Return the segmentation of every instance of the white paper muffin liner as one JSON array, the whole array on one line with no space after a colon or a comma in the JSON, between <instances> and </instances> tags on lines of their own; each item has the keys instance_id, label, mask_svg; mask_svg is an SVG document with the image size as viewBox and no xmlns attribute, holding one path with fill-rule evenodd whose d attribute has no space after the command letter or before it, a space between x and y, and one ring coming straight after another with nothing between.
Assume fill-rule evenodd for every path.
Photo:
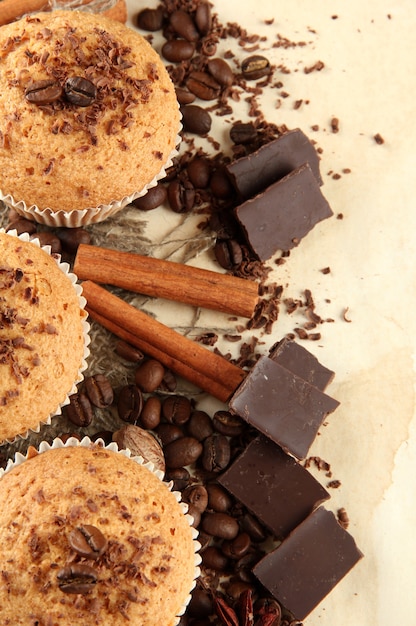
<instances>
[{"instance_id":1,"label":"white paper muffin liner","mask_svg":"<svg viewBox=\"0 0 416 626\"><path fill-rule=\"evenodd\" d=\"M82 322L82 326L84 338L84 351L78 372L72 386L64 400L48 415L41 418L37 426L29 429L25 432L21 434L17 434L14 438L3 441L0 443L12 443L22 439L27 439L30 433L39 433L42 426L51 424L52 418L62 413L62 408L70 402L70 396L76 393L78 384L84 379L84 373L87 368L87 360L90 354L89 346L90 342L89 332L91 328L86 315ZM84 310L86 305L86 300L82 293L82 288L78 281L78 277L70 271L70 264L61 261L60 255L55 254L51 255L51 246L41 246L39 240L35 237L31 238L28 233L23 233L18 235L16 230L5 231L2 227L0 233L4 233L11 236L16 237L22 241L32 243L43 249L46 253L52 256L61 270L67 277L73 286L79 302L80 309Z\"/></svg>"},{"instance_id":2,"label":"white paper muffin liner","mask_svg":"<svg viewBox=\"0 0 416 626\"><path fill-rule=\"evenodd\" d=\"M164 476L163 472L155 467L153 463L149 461L145 462L142 456L134 456L129 449L120 449L114 441L106 446L102 439L98 439L93 442L89 437L85 436L80 442L76 437L70 437L67 441L63 442L60 438L56 438L50 443L46 441L42 441L36 449L38 454L54 449L82 446L87 448L94 447L100 447L122 455L143 466L153 473L166 487L174 496L191 528L192 537L194 548L194 577L193 584L189 591L189 593L176 617L175 625L179 623L181 617L185 612L191 598L191 592L195 587L197 579L200 575L200 564L202 560L199 551L202 545L197 541L198 531L192 526L193 518L188 512L188 505L182 501L180 492L172 490L173 482L167 482L163 480ZM0 479L15 467L22 464L33 456L33 449L28 448L26 455L19 452L16 453L14 459L9 459L5 468L0 468Z\"/></svg>"},{"instance_id":3,"label":"white paper muffin liner","mask_svg":"<svg viewBox=\"0 0 416 626\"><path fill-rule=\"evenodd\" d=\"M70 228L81 227L101 222L113 216L135 200L136 199L146 194L149 189L157 185L158 181L162 179L166 176L166 170L173 164L173 160L179 153L179 147L181 140L180 133L182 129L182 123L180 121L175 143L175 147L171 152L166 162L156 176L147 184L142 189L125 196L122 199L114 200L107 204L101 204L95 207L90 207L82 209L73 209L72 211L58 210L54 210L49 207L41 208L34 204L29 206L24 200L17 200L10 194L6 194L0 188L0 200L9 207L14 209L21 216L41 224L51 227L65 227Z\"/></svg>"}]
</instances>

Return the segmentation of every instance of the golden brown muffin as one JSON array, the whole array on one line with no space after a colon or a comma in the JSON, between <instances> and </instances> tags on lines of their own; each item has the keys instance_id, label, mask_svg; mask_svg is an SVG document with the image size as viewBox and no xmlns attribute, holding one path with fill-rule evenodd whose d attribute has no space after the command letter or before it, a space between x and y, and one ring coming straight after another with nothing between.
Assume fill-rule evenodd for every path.
<instances>
[{"instance_id":1,"label":"golden brown muffin","mask_svg":"<svg viewBox=\"0 0 416 626\"><path fill-rule=\"evenodd\" d=\"M57 411L70 392L75 390L75 384L82 379L82 371L86 366L84 358L88 326L85 321L86 317L79 294L72 279L49 253L32 242L26 241L0 231L0 442L13 439L18 435L25 435L29 429L35 429Z\"/></svg>"},{"instance_id":2,"label":"golden brown muffin","mask_svg":"<svg viewBox=\"0 0 416 626\"><path fill-rule=\"evenodd\" d=\"M33 204L42 209L49 207L53 213L61 210L72 212L108 204L141 191L159 175L175 149L180 118L174 87L159 56L141 35L121 23L101 15L72 11L54 11L26 17L0 28L0 189L5 196L10 195L15 202L24 201L28 208ZM101 219L99 210L92 220Z\"/></svg>"},{"instance_id":3,"label":"golden brown muffin","mask_svg":"<svg viewBox=\"0 0 416 626\"><path fill-rule=\"evenodd\" d=\"M195 544L190 524L175 496L161 480L146 467L118 452L92 445L47 450L14 467L0 479L0 556L2 564L2 584L0 588L0 624L51 626L100 625L171 626L176 623L175 617L182 609L194 584L195 571Z\"/></svg>"}]
</instances>

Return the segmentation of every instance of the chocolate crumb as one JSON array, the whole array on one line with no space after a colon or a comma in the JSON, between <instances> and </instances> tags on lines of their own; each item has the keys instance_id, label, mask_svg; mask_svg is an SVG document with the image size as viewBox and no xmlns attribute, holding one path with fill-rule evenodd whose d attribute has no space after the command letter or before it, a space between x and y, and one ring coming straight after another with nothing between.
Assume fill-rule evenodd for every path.
<instances>
[{"instance_id":1,"label":"chocolate crumb","mask_svg":"<svg viewBox=\"0 0 416 626\"><path fill-rule=\"evenodd\" d=\"M374 139L377 144L380 145L384 144L384 139L381 135L381 134L378 133L374 135Z\"/></svg>"}]
</instances>

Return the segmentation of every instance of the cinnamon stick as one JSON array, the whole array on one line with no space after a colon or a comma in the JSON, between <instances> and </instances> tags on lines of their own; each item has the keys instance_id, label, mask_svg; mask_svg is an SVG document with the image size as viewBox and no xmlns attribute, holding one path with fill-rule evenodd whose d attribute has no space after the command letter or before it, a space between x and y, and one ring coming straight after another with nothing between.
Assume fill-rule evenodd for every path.
<instances>
[{"instance_id":1,"label":"cinnamon stick","mask_svg":"<svg viewBox=\"0 0 416 626\"><path fill-rule=\"evenodd\" d=\"M78 249L74 265L74 272L81 279L91 280L101 284L109 284L142 294L170 299L191 305L212 309L226 313L250 318L253 314L259 298L257 283L229 275L164 260L143 256L133 253L81 244Z\"/></svg>"},{"instance_id":2,"label":"cinnamon stick","mask_svg":"<svg viewBox=\"0 0 416 626\"><path fill-rule=\"evenodd\" d=\"M87 310L93 318L121 338L131 343L151 356L161 361L164 365L200 388L223 402L227 402L231 396L246 376L245 372L240 368L202 346L183 336L114 295L92 281L84 281L83 286L83 294L87 301Z\"/></svg>"},{"instance_id":3,"label":"cinnamon stick","mask_svg":"<svg viewBox=\"0 0 416 626\"><path fill-rule=\"evenodd\" d=\"M28 13L43 10L48 8L48 4L47 0L2 0L0 3L0 26L7 24Z\"/></svg>"}]
</instances>

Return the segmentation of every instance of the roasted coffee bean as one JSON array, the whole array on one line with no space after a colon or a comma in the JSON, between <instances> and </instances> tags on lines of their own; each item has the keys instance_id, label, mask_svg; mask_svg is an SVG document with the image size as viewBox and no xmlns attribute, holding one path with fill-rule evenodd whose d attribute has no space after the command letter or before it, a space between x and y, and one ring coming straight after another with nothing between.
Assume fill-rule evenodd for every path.
<instances>
[{"instance_id":1,"label":"roasted coffee bean","mask_svg":"<svg viewBox=\"0 0 416 626\"><path fill-rule=\"evenodd\" d=\"M256 140L258 134L256 129L253 124L249 123L237 123L232 126L230 133L230 137L234 144L247 144L252 142Z\"/></svg>"},{"instance_id":2,"label":"roasted coffee bean","mask_svg":"<svg viewBox=\"0 0 416 626\"><path fill-rule=\"evenodd\" d=\"M128 361L133 363L137 363L141 362L144 358L144 354L137 348L126 342L122 340L118 340L115 346L115 350L118 355Z\"/></svg>"},{"instance_id":3,"label":"roasted coffee bean","mask_svg":"<svg viewBox=\"0 0 416 626\"><path fill-rule=\"evenodd\" d=\"M202 519L202 527L204 531L218 538L229 540L233 540L238 535L239 527L237 520L225 513L209 512L205 512Z\"/></svg>"},{"instance_id":4,"label":"roasted coffee bean","mask_svg":"<svg viewBox=\"0 0 416 626\"><path fill-rule=\"evenodd\" d=\"M208 2L200 2L197 7L195 14L195 22L199 32L203 35L207 35L210 31L212 26L212 17L211 8Z\"/></svg>"},{"instance_id":5,"label":"roasted coffee bean","mask_svg":"<svg viewBox=\"0 0 416 626\"><path fill-rule=\"evenodd\" d=\"M220 266L226 269L232 269L238 266L243 261L243 255L241 247L238 242L232 239L218 239L215 244L214 249L214 255Z\"/></svg>"},{"instance_id":6,"label":"roasted coffee bean","mask_svg":"<svg viewBox=\"0 0 416 626\"><path fill-rule=\"evenodd\" d=\"M152 32L157 31L161 29L163 25L163 10L160 8L153 9L145 8L137 14L136 21L137 26L141 29Z\"/></svg>"},{"instance_id":7,"label":"roasted coffee bean","mask_svg":"<svg viewBox=\"0 0 416 626\"><path fill-rule=\"evenodd\" d=\"M175 87L176 96L179 104L184 105L189 104L195 101L196 96L190 92L186 89L179 87Z\"/></svg>"},{"instance_id":8,"label":"roasted coffee bean","mask_svg":"<svg viewBox=\"0 0 416 626\"><path fill-rule=\"evenodd\" d=\"M208 160L203 157L196 157L191 161L189 162L186 169L188 174L189 179L196 189L204 189L208 187L211 171L211 167Z\"/></svg>"},{"instance_id":9,"label":"roasted coffee bean","mask_svg":"<svg viewBox=\"0 0 416 626\"><path fill-rule=\"evenodd\" d=\"M92 441L96 441L100 439L102 439L104 443L104 445L109 445L113 440L113 431L109 430L101 430L91 435L91 437Z\"/></svg>"},{"instance_id":10,"label":"roasted coffee bean","mask_svg":"<svg viewBox=\"0 0 416 626\"><path fill-rule=\"evenodd\" d=\"M170 24L176 34L186 40L190 42L194 42L198 40L200 35L190 14L182 10L175 10L170 16Z\"/></svg>"},{"instance_id":11,"label":"roasted coffee bean","mask_svg":"<svg viewBox=\"0 0 416 626\"><path fill-rule=\"evenodd\" d=\"M69 544L76 553L83 557L90 559L97 559L104 553L107 547L107 540L101 531L96 527L92 525L84 525L76 528L69 534Z\"/></svg>"},{"instance_id":12,"label":"roasted coffee bean","mask_svg":"<svg viewBox=\"0 0 416 626\"><path fill-rule=\"evenodd\" d=\"M93 419L94 414L92 405L87 395L83 392L79 392L71 395L69 404L64 407L64 412L67 418L74 424L81 427L86 427L90 425Z\"/></svg>"},{"instance_id":13,"label":"roasted coffee bean","mask_svg":"<svg viewBox=\"0 0 416 626\"><path fill-rule=\"evenodd\" d=\"M134 424L138 421L143 405L143 398L140 390L135 384L128 384L121 389L118 396L117 405L118 415L123 421Z\"/></svg>"},{"instance_id":14,"label":"roasted coffee bean","mask_svg":"<svg viewBox=\"0 0 416 626\"><path fill-rule=\"evenodd\" d=\"M192 524L191 524L194 528L198 528L199 525L201 520L201 512L192 504L188 504L188 513L192 518Z\"/></svg>"},{"instance_id":15,"label":"roasted coffee bean","mask_svg":"<svg viewBox=\"0 0 416 626\"><path fill-rule=\"evenodd\" d=\"M160 206L165 202L167 198L167 194L166 187L162 184L158 184L148 190L146 194L132 201L132 205L139 209L143 211L149 211L154 209Z\"/></svg>"},{"instance_id":16,"label":"roasted coffee bean","mask_svg":"<svg viewBox=\"0 0 416 626\"><path fill-rule=\"evenodd\" d=\"M191 478L189 471L183 467L178 468L174 468L166 471L165 476L166 482L173 481L173 490L180 491L184 490L188 486L190 482Z\"/></svg>"},{"instance_id":17,"label":"roasted coffee bean","mask_svg":"<svg viewBox=\"0 0 416 626\"><path fill-rule=\"evenodd\" d=\"M219 433L214 433L214 434L206 438L203 443L203 449L201 461L204 469L208 471L218 472L226 468L230 460L230 456L231 454L229 441L225 436Z\"/></svg>"},{"instance_id":18,"label":"roasted coffee bean","mask_svg":"<svg viewBox=\"0 0 416 626\"><path fill-rule=\"evenodd\" d=\"M233 559L239 559L246 554L249 550L251 546L251 542L249 534L243 532L238 534L233 540L229 541L224 541L221 546L222 551L228 558Z\"/></svg>"},{"instance_id":19,"label":"roasted coffee bean","mask_svg":"<svg viewBox=\"0 0 416 626\"><path fill-rule=\"evenodd\" d=\"M74 228L62 228L58 229L56 233L62 244L63 249L69 253L76 253L77 249L80 244L91 244L91 236L88 231L81 227L76 227Z\"/></svg>"},{"instance_id":20,"label":"roasted coffee bean","mask_svg":"<svg viewBox=\"0 0 416 626\"><path fill-rule=\"evenodd\" d=\"M215 570L221 572L227 569L228 563L228 559L217 546L208 546L201 555L202 561L202 565L206 568Z\"/></svg>"},{"instance_id":21,"label":"roasted coffee bean","mask_svg":"<svg viewBox=\"0 0 416 626\"><path fill-rule=\"evenodd\" d=\"M183 183L178 180L174 180L169 184L167 192L170 208L177 213L187 213L193 208L195 200L195 189L190 181L184 181Z\"/></svg>"},{"instance_id":22,"label":"roasted coffee bean","mask_svg":"<svg viewBox=\"0 0 416 626\"><path fill-rule=\"evenodd\" d=\"M47 231L43 231L38 233L32 237L38 239L41 246L49 246L52 254L60 254L62 250L62 246L61 242L57 236L51 232Z\"/></svg>"},{"instance_id":23,"label":"roasted coffee bean","mask_svg":"<svg viewBox=\"0 0 416 626\"><path fill-rule=\"evenodd\" d=\"M253 591L253 585L242 581L230 581L226 586L226 592L228 597L234 600L238 600L243 592L248 591Z\"/></svg>"},{"instance_id":24,"label":"roasted coffee bean","mask_svg":"<svg viewBox=\"0 0 416 626\"><path fill-rule=\"evenodd\" d=\"M165 368L165 373L163 379L159 388L164 391L173 392L176 390L177 386L177 380L174 374L171 370L166 370Z\"/></svg>"},{"instance_id":25,"label":"roasted coffee bean","mask_svg":"<svg viewBox=\"0 0 416 626\"><path fill-rule=\"evenodd\" d=\"M187 608L187 612L191 617L201 618L209 616L213 611L213 603L211 595L207 590L200 588L196 587L193 591L190 601Z\"/></svg>"},{"instance_id":26,"label":"roasted coffee bean","mask_svg":"<svg viewBox=\"0 0 416 626\"><path fill-rule=\"evenodd\" d=\"M192 437L183 437L167 445L164 449L165 459L167 467L174 468L187 466L195 462L200 456L202 452L202 444Z\"/></svg>"},{"instance_id":27,"label":"roasted coffee bean","mask_svg":"<svg viewBox=\"0 0 416 626\"><path fill-rule=\"evenodd\" d=\"M220 86L214 78L208 73L199 71L195 71L190 73L186 81L186 85L190 92L195 94L199 98L203 100L215 100L220 94L221 89Z\"/></svg>"},{"instance_id":28,"label":"roasted coffee bean","mask_svg":"<svg viewBox=\"0 0 416 626\"><path fill-rule=\"evenodd\" d=\"M195 438L200 441L202 441L213 433L212 421L210 417L206 412L199 410L192 412L189 420L187 423L187 431L189 435Z\"/></svg>"},{"instance_id":29,"label":"roasted coffee bean","mask_svg":"<svg viewBox=\"0 0 416 626\"><path fill-rule=\"evenodd\" d=\"M253 542L261 542L266 539L266 535L265 531L263 527L254 516L249 513L245 513L240 521L241 527L244 531L248 533L251 538Z\"/></svg>"},{"instance_id":30,"label":"roasted coffee bean","mask_svg":"<svg viewBox=\"0 0 416 626\"><path fill-rule=\"evenodd\" d=\"M262 557L264 555L259 551L250 551L236 561L233 562L233 570L235 574L241 581L249 583L255 581L254 575L251 570Z\"/></svg>"},{"instance_id":31,"label":"roasted coffee bean","mask_svg":"<svg viewBox=\"0 0 416 626\"><path fill-rule=\"evenodd\" d=\"M160 423L161 415L161 403L160 399L156 396L150 396L145 402L139 418L139 425L143 428L149 430L153 430L157 428Z\"/></svg>"},{"instance_id":32,"label":"roasted coffee bean","mask_svg":"<svg viewBox=\"0 0 416 626\"><path fill-rule=\"evenodd\" d=\"M212 192L215 197L222 199L228 199L233 196L234 192L232 185L228 177L223 169L219 168L213 172L210 181L210 187Z\"/></svg>"},{"instance_id":33,"label":"roasted coffee bean","mask_svg":"<svg viewBox=\"0 0 416 626\"><path fill-rule=\"evenodd\" d=\"M183 128L187 132L188 132L203 136L209 133L212 122L209 112L198 105L191 104L181 107Z\"/></svg>"},{"instance_id":34,"label":"roasted coffee bean","mask_svg":"<svg viewBox=\"0 0 416 626\"><path fill-rule=\"evenodd\" d=\"M50 104L58 100L62 95L63 91L59 82L53 79L45 79L32 82L28 85L25 91L25 98L30 102L37 105L45 105Z\"/></svg>"},{"instance_id":35,"label":"roasted coffee bean","mask_svg":"<svg viewBox=\"0 0 416 626\"><path fill-rule=\"evenodd\" d=\"M241 68L243 76L246 80L257 80L266 76L271 73L271 66L269 61L266 57L259 55L252 55L244 60L242 63Z\"/></svg>"},{"instance_id":36,"label":"roasted coffee bean","mask_svg":"<svg viewBox=\"0 0 416 626\"><path fill-rule=\"evenodd\" d=\"M84 107L90 106L95 100L97 96L97 88L90 80L77 76L67 78L64 87L66 99L75 106Z\"/></svg>"},{"instance_id":37,"label":"roasted coffee bean","mask_svg":"<svg viewBox=\"0 0 416 626\"><path fill-rule=\"evenodd\" d=\"M8 224L6 228L6 232L14 230L16 231L18 235L25 233L32 235L36 234L37 230L37 224L30 220L20 217L19 218Z\"/></svg>"},{"instance_id":38,"label":"roasted coffee bean","mask_svg":"<svg viewBox=\"0 0 416 626\"><path fill-rule=\"evenodd\" d=\"M166 423L160 423L157 429L157 434L164 447L175 441L185 436L183 431L178 425Z\"/></svg>"},{"instance_id":39,"label":"roasted coffee bean","mask_svg":"<svg viewBox=\"0 0 416 626\"><path fill-rule=\"evenodd\" d=\"M228 87L232 85L234 79L234 75L232 70L228 63L224 59L220 58L213 58L208 61L207 66L208 71L219 84L224 87Z\"/></svg>"},{"instance_id":40,"label":"roasted coffee bean","mask_svg":"<svg viewBox=\"0 0 416 626\"><path fill-rule=\"evenodd\" d=\"M167 61L177 63L190 59L193 55L195 50L195 44L191 42L181 39L173 39L164 43L161 50L161 54Z\"/></svg>"},{"instance_id":41,"label":"roasted coffee bean","mask_svg":"<svg viewBox=\"0 0 416 626\"><path fill-rule=\"evenodd\" d=\"M164 418L170 423L181 425L185 424L190 418L192 407L190 400L184 396L173 395L166 397L162 404L162 413Z\"/></svg>"},{"instance_id":42,"label":"roasted coffee bean","mask_svg":"<svg viewBox=\"0 0 416 626\"><path fill-rule=\"evenodd\" d=\"M93 589L98 579L98 575L96 570L87 564L74 563L64 567L58 571L57 577L60 590L66 593L75 594L87 594Z\"/></svg>"},{"instance_id":43,"label":"roasted coffee bean","mask_svg":"<svg viewBox=\"0 0 416 626\"><path fill-rule=\"evenodd\" d=\"M208 493L206 487L197 484L188 487L183 491L182 496L183 501L193 505L200 513L203 513L207 507L208 503Z\"/></svg>"},{"instance_id":44,"label":"roasted coffee bean","mask_svg":"<svg viewBox=\"0 0 416 626\"><path fill-rule=\"evenodd\" d=\"M216 512L221 512L225 513L231 509L232 503L231 497L225 489L219 485L212 483L207 485L206 489L208 494L208 508Z\"/></svg>"},{"instance_id":45,"label":"roasted coffee bean","mask_svg":"<svg viewBox=\"0 0 416 626\"><path fill-rule=\"evenodd\" d=\"M149 359L143 362L136 371L134 377L136 385L144 392L149 393L155 391L162 381L165 373L164 366L158 361L154 359Z\"/></svg>"},{"instance_id":46,"label":"roasted coffee bean","mask_svg":"<svg viewBox=\"0 0 416 626\"><path fill-rule=\"evenodd\" d=\"M230 437L237 436L243 433L245 424L242 419L237 416L232 414L227 411L220 410L215 413L213 417L213 426L216 431L222 434Z\"/></svg>"},{"instance_id":47,"label":"roasted coffee bean","mask_svg":"<svg viewBox=\"0 0 416 626\"><path fill-rule=\"evenodd\" d=\"M112 404L114 397L113 389L109 380L104 374L98 374L86 378L84 383L86 392L92 404L99 408L104 408Z\"/></svg>"}]
</instances>

